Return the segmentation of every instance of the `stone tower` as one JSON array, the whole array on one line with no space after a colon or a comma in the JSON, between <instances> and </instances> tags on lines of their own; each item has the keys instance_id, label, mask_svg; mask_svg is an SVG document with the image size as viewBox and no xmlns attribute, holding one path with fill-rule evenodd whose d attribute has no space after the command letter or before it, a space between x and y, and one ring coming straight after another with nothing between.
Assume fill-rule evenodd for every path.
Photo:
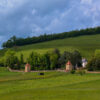
<instances>
[{"instance_id":1,"label":"stone tower","mask_svg":"<svg viewBox=\"0 0 100 100\"><path fill-rule=\"evenodd\" d=\"M73 67L70 61L69 60L66 64L66 71L70 71L74 68Z\"/></svg>"},{"instance_id":2,"label":"stone tower","mask_svg":"<svg viewBox=\"0 0 100 100\"><path fill-rule=\"evenodd\" d=\"M30 72L31 71L31 67L30 64L27 63L25 66L25 72Z\"/></svg>"}]
</instances>

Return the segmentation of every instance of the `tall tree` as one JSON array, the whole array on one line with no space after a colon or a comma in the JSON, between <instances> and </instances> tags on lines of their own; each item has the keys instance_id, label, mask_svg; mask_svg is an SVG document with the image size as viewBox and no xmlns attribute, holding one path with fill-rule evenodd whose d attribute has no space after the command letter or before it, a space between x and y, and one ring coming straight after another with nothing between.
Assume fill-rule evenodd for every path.
<instances>
[{"instance_id":1,"label":"tall tree","mask_svg":"<svg viewBox=\"0 0 100 100\"><path fill-rule=\"evenodd\" d=\"M22 52L20 55L20 63L23 64L24 64L24 60Z\"/></svg>"},{"instance_id":2,"label":"tall tree","mask_svg":"<svg viewBox=\"0 0 100 100\"><path fill-rule=\"evenodd\" d=\"M16 55L15 57L15 52L11 50L8 50L5 54L5 66L9 67L13 69L19 69L20 68L19 64L19 60L18 59Z\"/></svg>"}]
</instances>

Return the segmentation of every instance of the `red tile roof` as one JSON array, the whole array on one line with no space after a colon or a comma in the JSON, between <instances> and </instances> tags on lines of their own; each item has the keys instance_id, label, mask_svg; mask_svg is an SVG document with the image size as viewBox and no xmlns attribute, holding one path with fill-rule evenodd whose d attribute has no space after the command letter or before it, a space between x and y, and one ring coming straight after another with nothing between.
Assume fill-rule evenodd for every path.
<instances>
[{"instance_id":1,"label":"red tile roof","mask_svg":"<svg viewBox=\"0 0 100 100\"><path fill-rule=\"evenodd\" d=\"M24 66L29 67L30 67L30 63L29 65L28 63Z\"/></svg>"},{"instance_id":2,"label":"red tile roof","mask_svg":"<svg viewBox=\"0 0 100 100\"><path fill-rule=\"evenodd\" d=\"M72 65L70 61L69 62L68 60L67 65Z\"/></svg>"}]
</instances>

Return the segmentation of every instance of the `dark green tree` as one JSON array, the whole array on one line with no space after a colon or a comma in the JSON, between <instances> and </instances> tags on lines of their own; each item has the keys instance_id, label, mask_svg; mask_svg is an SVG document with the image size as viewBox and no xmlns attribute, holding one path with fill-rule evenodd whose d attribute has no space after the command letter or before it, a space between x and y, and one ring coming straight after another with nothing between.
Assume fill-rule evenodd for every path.
<instances>
[{"instance_id":1,"label":"dark green tree","mask_svg":"<svg viewBox=\"0 0 100 100\"><path fill-rule=\"evenodd\" d=\"M57 68L58 60L58 55L54 53L51 53L50 56L50 69L54 69Z\"/></svg>"},{"instance_id":2,"label":"dark green tree","mask_svg":"<svg viewBox=\"0 0 100 100\"><path fill-rule=\"evenodd\" d=\"M16 55L15 57L15 52L11 50L8 50L5 54L5 66L9 67L13 69L20 69L20 65L18 64L20 64L18 59Z\"/></svg>"},{"instance_id":3,"label":"dark green tree","mask_svg":"<svg viewBox=\"0 0 100 100\"><path fill-rule=\"evenodd\" d=\"M89 61L87 65L87 69L90 71L95 71L100 70L100 58L96 57L98 58L95 57L92 57Z\"/></svg>"},{"instance_id":4,"label":"dark green tree","mask_svg":"<svg viewBox=\"0 0 100 100\"><path fill-rule=\"evenodd\" d=\"M20 63L23 64L24 64L24 60L22 52L20 55Z\"/></svg>"},{"instance_id":5,"label":"dark green tree","mask_svg":"<svg viewBox=\"0 0 100 100\"><path fill-rule=\"evenodd\" d=\"M77 67L81 66L82 61L82 57L79 51L75 50L72 54L72 60L71 60L74 67L76 67L77 65Z\"/></svg>"},{"instance_id":6,"label":"dark green tree","mask_svg":"<svg viewBox=\"0 0 100 100\"><path fill-rule=\"evenodd\" d=\"M61 67L65 67L65 65L68 61L69 59L72 63L72 57L73 59L72 53L65 51L61 56L59 59L59 63Z\"/></svg>"},{"instance_id":7,"label":"dark green tree","mask_svg":"<svg viewBox=\"0 0 100 100\"><path fill-rule=\"evenodd\" d=\"M34 52L32 52L29 56L28 60L27 58L28 63L30 63L32 67L32 70L38 70L39 66L40 62L39 64L40 59L40 55L38 53Z\"/></svg>"}]
</instances>

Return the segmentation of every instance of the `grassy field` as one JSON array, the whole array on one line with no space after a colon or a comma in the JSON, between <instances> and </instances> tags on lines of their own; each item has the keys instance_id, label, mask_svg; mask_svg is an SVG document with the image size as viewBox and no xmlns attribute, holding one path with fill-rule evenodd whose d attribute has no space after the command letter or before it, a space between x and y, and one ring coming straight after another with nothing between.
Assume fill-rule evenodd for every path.
<instances>
[{"instance_id":1,"label":"grassy field","mask_svg":"<svg viewBox=\"0 0 100 100\"><path fill-rule=\"evenodd\" d=\"M61 51L61 53L65 51L65 50L68 51L79 50L81 53L83 57L90 58L93 54L96 49L100 49L100 35L93 35L91 36L84 36L72 38L57 40L47 42L41 43L30 45L20 47L16 50L18 51L17 54L18 55L20 55L20 53L23 53L25 57L26 58L27 58L30 52L35 51L41 54L47 52L47 51L51 51L52 49L57 48Z\"/></svg>"},{"instance_id":2,"label":"grassy field","mask_svg":"<svg viewBox=\"0 0 100 100\"><path fill-rule=\"evenodd\" d=\"M2 68L0 68L0 100L100 100L100 74L86 74L82 76L77 74L70 74L62 72L45 72L45 74L44 76L40 76L38 72L30 73L20 73L10 72L6 69Z\"/></svg>"},{"instance_id":3,"label":"grassy field","mask_svg":"<svg viewBox=\"0 0 100 100\"><path fill-rule=\"evenodd\" d=\"M90 36L86 35L88 36L83 36L71 38L69 38L58 40L51 41L47 42L39 43L36 44L23 46L19 47L13 48L16 52L17 50L17 54L15 54L19 56L21 52L22 53L24 54L24 58L26 59L32 51L33 51L37 52L41 54L45 53L45 52L53 50L54 48L58 48L61 52L61 53L65 51L70 51L79 50L81 53L83 57L90 58L93 54L96 49L100 49L100 35L88 35ZM6 50L4 50L0 52L0 55L3 55L5 51Z\"/></svg>"}]
</instances>

